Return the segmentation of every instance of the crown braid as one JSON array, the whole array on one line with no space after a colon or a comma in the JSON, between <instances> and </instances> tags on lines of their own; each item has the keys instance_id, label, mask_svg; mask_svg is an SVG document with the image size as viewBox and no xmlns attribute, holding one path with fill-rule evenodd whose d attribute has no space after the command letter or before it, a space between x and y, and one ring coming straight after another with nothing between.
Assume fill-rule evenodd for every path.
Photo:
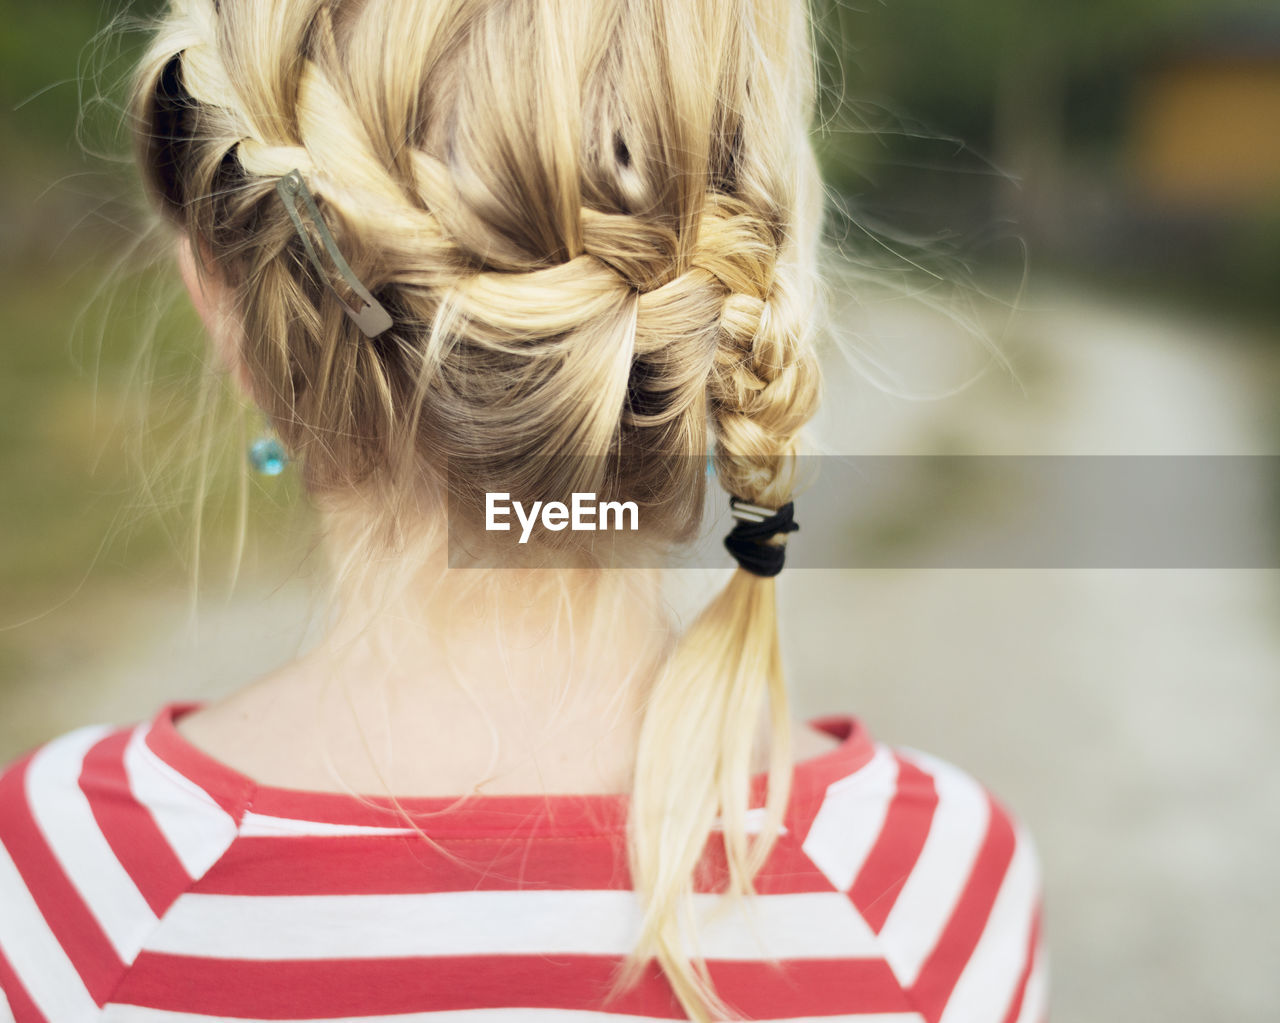
<instances>
[{"instance_id":1,"label":"crown braid","mask_svg":"<svg viewBox=\"0 0 1280 1023\"><path fill-rule=\"evenodd\" d=\"M484 361L496 355L520 362L545 354L571 359L569 338L603 324L616 324L623 336L589 368L596 383L572 403L586 412L574 429L547 429L538 450L547 454L564 444L584 454L606 454L624 431L665 428L668 450L699 454L699 421L710 416L724 487L746 499L780 504L790 486L779 472L778 457L795 453L795 437L816 403L816 376L804 333L809 311L794 297L797 273L782 263L774 203L756 209L744 198L709 191L691 228L693 244L661 219L578 206L571 236L581 251L555 263L491 231L465 233L473 224L448 165L415 146L393 167L376 151L369 132L324 68L341 66L328 7L319 7L311 37L314 52L300 62L294 89L278 84L281 112L270 118L245 103L221 59L208 2L188 0L182 80L195 100L218 109L242 134L228 150L264 205L273 201L267 184L298 167L326 213L341 248L368 257L352 266L373 290L396 296L401 314L411 305L410 322L432 324L446 309L467 343L424 353L418 366L449 377L448 359ZM413 389L385 378L387 367L371 375L390 432L396 396L432 394L425 378ZM495 395L480 393L468 408L461 386L444 388L451 407L438 418L476 422ZM497 425L502 427L528 412L518 401ZM299 353L280 352L274 368L277 377ZM276 391L297 393L297 368ZM289 264L302 277L310 272L296 250ZM305 410L289 409L284 422L307 421ZM317 303L332 305L322 288L307 290ZM477 455L494 450L488 438L473 444ZM293 320L315 323L315 308ZM276 232L286 250L291 244L287 232ZM525 366L524 379L541 379Z\"/></svg>"}]
</instances>

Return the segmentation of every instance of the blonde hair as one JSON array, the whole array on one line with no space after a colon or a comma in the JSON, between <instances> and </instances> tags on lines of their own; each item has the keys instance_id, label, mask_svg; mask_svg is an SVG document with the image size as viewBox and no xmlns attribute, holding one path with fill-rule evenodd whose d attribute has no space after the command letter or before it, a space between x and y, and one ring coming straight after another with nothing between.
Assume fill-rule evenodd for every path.
<instances>
[{"instance_id":1,"label":"blonde hair","mask_svg":"<svg viewBox=\"0 0 1280 1023\"><path fill-rule=\"evenodd\" d=\"M446 499L474 512L476 497L519 474L565 472L557 457L579 456L597 488L650 494L664 534L675 543L691 536L704 489L703 461L713 440L717 479L728 493L773 508L790 499L800 430L816 410L820 381L812 340L823 191L809 137L816 95L812 29L804 0L172 0L131 85L134 148L148 194L165 220L209 253L231 288L253 395L297 459L316 503L336 509L356 501L372 525L352 538L346 574L377 563L368 552L403 548L416 527L428 530ZM730 896L744 898L776 842L790 791L789 713L778 644L774 582L739 569L678 640L647 693L627 829L632 880L644 908L640 939L611 993L631 984L654 956L692 1019L733 1015L683 941L692 890L718 811L722 816ZM315 271L275 189L278 178L299 168L350 267L393 316L391 330L365 339ZM749 842L745 816L757 723L766 708L772 736L764 826ZM565 485L547 475L529 486Z\"/></svg>"}]
</instances>

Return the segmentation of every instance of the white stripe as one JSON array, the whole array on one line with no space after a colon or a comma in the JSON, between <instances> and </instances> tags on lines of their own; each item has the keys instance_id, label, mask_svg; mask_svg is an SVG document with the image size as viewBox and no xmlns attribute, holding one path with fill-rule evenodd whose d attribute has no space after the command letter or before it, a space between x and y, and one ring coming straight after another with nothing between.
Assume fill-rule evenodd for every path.
<instances>
[{"instance_id":1,"label":"white stripe","mask_svg":"<svg viewBox=\"0 0 1280 1023\"><path fill-rule=\"evenodd\" d=\"M242 837L333 836L350 836L410 834L416 833L413 828L407 827L368 825L352 825L293 818L284 818L247 811L242 817L239 832ZM760 832L767 814L764 807L749 808L744 814L744 829L748 834ZM723 821L718 815L713 822L712 828L723 830ZM789 830L783 824L778 831L785 835Z\"/></svg>"},{"instance_id":2,"label":"white stripe","mask_svg":"<svg viewBox=\"0 0 1280 1023\"><path fill-rule=\"evenodd\" d=\"M1025 967L1038 882L1038 872L1033 848L1028 837L1018 828L1015 833L1016 843L1013 855L981 936L955 986L939 1023L961 1023L968 1020L997 1018L1007 1011Z\"/></svg>"},{"instance_id":3,"label":"white stripe","mask_svg":"<svg viewBox=\"0 0 1280 1023\"><path fill-rule=\"evenodd\" d=\"M5 847L0 843L0 940L0 949L40 1012L50 1021L94 1018L99 1011L76 970L51 932Z\"/></svg>"},{"instance_id":4,"label":"white stripe","mask_svg":"<svg viewBox=\"0 0 1280 1023\"><path fill-rule=\"evenodd\" d=\"M369 835L380 836L417 833L411 827L350 825L271 816L248 811L242 816L239 834L243 837L294 837L317 836L360 836Z\"/></svg>"},{"instance_id":5,"label":"white stripe","mask_svg":"<svg viewBox=\"0 0 1280 1023\"><path fill-rule=\"evenodd\" d=\"M672 1023L671 1016L653 1017L610 1012L548 1008L499 1008L491 1008L351 1017L325 1017L323 1023ZM109 1003L103 1008L103 1023L291 1023L281 1019L265 1020L180 1013L120 1003ZM895 1013L846 1014L798 1017L754 1017L762 1023L925 1023L920 1013Z\"/></svg>"},{"instance_id":6,"label":"white stripe","mask_svg":"<svg viewBox=\"0 0 1280 1023\"><path fill-rule=\"evenodd\" d=\"M78 782L86 753L112 728L93 726L73 731L45 745L34 755L25 775L26 795L35 821L62 868L124 963L131 963L158 921L99 829L88 800Z\"/></svg>"},{"instance_id":7,"label":"white stripe","mask_svg":"<svg viewBox=\"0 0 1280 1023\"><path fill-rule=\"evenodd\" d=\"M890 803L896 791L898 770L896 759L888 748L878 744L872 759L859 770L829 786L803 845L803 851L839 891L846 892L850 889L882 830Z\"/></svg>"},{"instance_id":8,"label":"white stripe","mask_svg":"<svg viewBox=\"0 0 1280 1023\"><path fill-rule=\"evenodd\" d=\"M241 818L239 834L243 837L305 837L328 836L378 836L416 833L415 829L408 827L369 825L354 825L315 821L297 818L284 818L247 811ZM766 814L765 807L747 809L744 815L744 829L749 834L758 832L762 829ZM718 816L713 823L714 829L723 829L722 819ZM783 824L778 832L785 835L788 830Z\"/></svg>"},{"instance_id":9,"label":"white stripe","mask_svg":"<svg viewBox=\"0 0 1280 1023\"><path fill-rule=\"evenodd\" d=\"M1024 999L1017 1023L1047 1023L1047 1014L1050 974L1048 949L1042 933L1033 966L1024 995Z\"/></svg>"},{"instance_id":10,"label":"white stripe","mask_svg":"<svg viewBox=\"0 0 1280 1023\"><path fill-rule=\"evenodd\" d=\"M0 990L0 1023L15 1023L14 1016L3 990Z\"/></svg>"},{"instance_id":11,"label":"white stripe","mask_svg":"<svg viewBox=\"0 0 1280 1023\"><path fill-rule=\"evenodd\" d=\"M206 792L155 755L143 741L150 724L144 723L135 729L125 750L125 768L133 794L150 812L157 826L190 877L194 879L200 878L224 852L236 835L236 822Z\"/></svg>"},{"instance_id":12,"label":"white stripe","mask_svg":"<svg viewBox=\"0 0 1280 1023\"><path fill-rule=\"evenodd\" d=\"M917 863L903 886L881 930L880 937L887 961L904 988L913 985L926 959L938 941L964 891L984 839L991 812L985 790L969 775L947 762L912 749L899 748L899 754L933 777L938 799L931 826Z\"/></svg>"},{"instance_id":13,"label":"white stripe","mask_svg":"<svg viewBox=\"0 0 1280 1023\"><path fill-rule=\"evenodd\" d=\"M437 955L626 954L635 947L642 914L636 893L629 890L570 891L518 890L376 895L246 896L189 893L177 899L148 943L148 950L168 954L261 960L429 956ZM694 905L703 922L696 932L704 955L724 959L856 957L880 958L875 937L847 898L836 892L757 896L751 918L740 907L709 893L695 894ZM756 940L753 918L768 943L763 950Z\"/></svg>"}]
</instances>

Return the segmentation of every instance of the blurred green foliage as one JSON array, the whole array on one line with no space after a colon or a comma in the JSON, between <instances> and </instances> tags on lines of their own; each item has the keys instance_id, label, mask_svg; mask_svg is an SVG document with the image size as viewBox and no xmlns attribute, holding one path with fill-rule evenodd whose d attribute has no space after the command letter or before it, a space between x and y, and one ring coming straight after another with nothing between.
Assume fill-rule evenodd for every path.
<instances>
[{"instance_id":1,"label":"blurred green foliage","mask_svg":"<svg viewBox=\"0 0 1280 1023\"><path fill-rule=\"evenodd\" d=\"M928 125L928 130L987 150L999 146L1000 118L1021 105L1035 109L1047 129L1069 122L1073 140L1085 145L1113 137L1123 123L1124 83L1147 59L1195 34L1200 26L1273 9L1275 5L1253 0L1074 0L1069 4L1047 4L1034 0L989 0L968 4L946 4L928 0L896 0L865 4L847 0L815 0L816 22L820 38L829 116L839 116L833 106L850 100L882 104L909 123ZM1033 124L1011 126L1031 131Z\"/></svg>"},{"instance_id":2,"label":"blurred green foliage","mask_svg":"<svg viewBox=\"0 0 1280 1023\"><path fill-rule=\"evenodd\" d=\"M863 217L906 226L927 242L960 237L979 260L1018 263L1029 249L1033 267L1090 274L1098 268L1154 295L1197 296L1211 305L1274 316L1280 309L1272 218L1266 209L1212 213L1198 225L1207 243L1166 258L1181 236L1183 211L1145 207L1127 164L1135 128L1133 100L1146 74L1169 55L1228 39L1235 48L1266 48L1280 62L1280 8L1271 0L1081 0L1049 5L1035 0L987 0L974 4L942 4L925 0L888 0L867 4L846 0L816 0L824 83L822 157L825 175ZM1020 242L979 251L983 239L995 232Z\"/></svg>"},{"instance_id":3,"label":"blurred green foliage","mask_svg":"<svg viewBox=\"0 0 1280 1023\"><path fill-rule=\"evenodd\" d=\"M60 0L58 4L24 5L0 20L0 90L7 113L0 123L0 239L0 477L11 483L0 489L0 623L16 622L70 597L82 584L124 573L177 580L198 566L207 577L219 577L233 562L238 523L244 421L230 395L209 384L204 335L172 262L148 265L138 244L145 228L121 119L126 78L145 40L140 21L163 5L157 0L126 5ZM254 483L249 497L256 531L283 529L297 484L285 479ZM196 439L212 429L207 464ZM209 497L196 509L197 490L206 489ZM211 394L216 410L198 403ZM192 511L204 516L193 532Z\"/></svg>"}]
</instances>

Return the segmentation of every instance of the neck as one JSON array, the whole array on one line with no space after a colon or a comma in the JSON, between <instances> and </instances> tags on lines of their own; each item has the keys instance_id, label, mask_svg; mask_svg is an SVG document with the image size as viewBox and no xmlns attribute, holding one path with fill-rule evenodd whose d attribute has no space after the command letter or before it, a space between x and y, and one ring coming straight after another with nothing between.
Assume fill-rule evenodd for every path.
<instances>
[{"instance_id":1,"label":"neck","mask_svg":"<svg viewBox=\"0 0 1280 1023\"><path fill-rule=\"evenodd\" d=\"M392 599L352 589L342 595L334 627L315 649L268 680L296 706L310 707L322 747L351 786L365 790L375 776L383 778L393 791L420 793L564 791L625 791L629 786L645 692L675 636L657 572L585 570L446 570L420 573Z\"/></svg>"}]
</instances>

